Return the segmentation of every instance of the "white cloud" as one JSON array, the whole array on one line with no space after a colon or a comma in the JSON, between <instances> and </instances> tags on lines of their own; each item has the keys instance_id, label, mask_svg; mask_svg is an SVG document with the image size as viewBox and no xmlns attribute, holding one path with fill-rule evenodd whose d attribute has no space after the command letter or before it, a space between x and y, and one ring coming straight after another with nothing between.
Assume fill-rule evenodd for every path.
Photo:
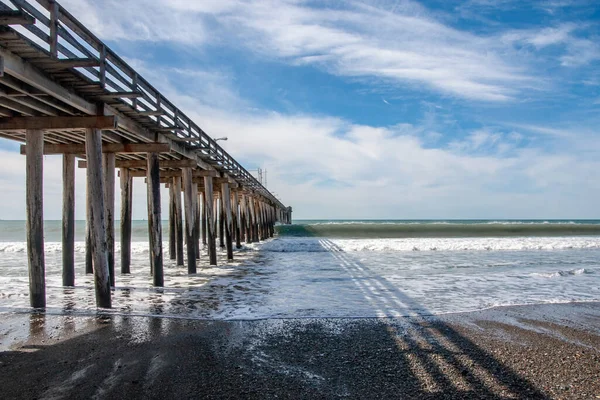
<instances>
[{"instance_id":1,"label":"white cloud","mask_svg":"<svg viewBox=\"0 0 600 400\"><path fill-rule=\"evenodd\" d=\"M294 64L314 65L336 75L352 78L374 78L395 86L409 85L420 88L425 88L461 98L491 101L504 101L514 98L524 85L531 85L535 79L524 71L522 59L512 62L509 48L500 47L496 37L483 37L449 27L430 16L426 9L417 3L406 1L398 2L391 12L365 3L349 3L344 7L328 8L332 3L317 7L310 3L297 1L226 2L186 2L179 0L165 0L149 2L134 0L125 3L112 0L93 2L86 0L67 0L64 5L102 38L112 40L179 42L197 48L207 44L219 43L243 47L262 56Z\"/></svg>"}]
</instances>

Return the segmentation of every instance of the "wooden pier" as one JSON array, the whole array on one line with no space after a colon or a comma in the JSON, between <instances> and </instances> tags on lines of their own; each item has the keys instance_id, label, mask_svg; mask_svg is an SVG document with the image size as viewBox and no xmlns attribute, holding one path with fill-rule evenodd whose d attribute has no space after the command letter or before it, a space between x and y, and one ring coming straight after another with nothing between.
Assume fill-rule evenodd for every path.
<instances>
[{"instance_id":1,"label":"wooden pier","mask_svg":"<svg viewBox=\"0 0 600 400\"><path fill-rule=\"evenodd\" d=\"M273 236L275 222L291 224L291 207L286 207L205 132L54 0L0 0L0 137L22 142L21 152L26 158L26 185L27 245L31 307L42 308L46 306L43 219L43 155L61 155L63 159L63 286L73 286L75 282L74 249L75 168L86 168L86 174L86 272L94 274L97 307L111 307L111 288L118 284L117 272L130 274L131 253L132 187L135 177L147 185L148 222L150 269L154 286L164 286L164 266L160 190L169 187L169 257L193 275L199 264L217 265L217 234L229 261L234 258L234 248ZM115 260L115 186L118 175L121 192L121 247L120 260ZM207 249L208 259L198 261L202 246Z\"/></svg>"}]
</instances>

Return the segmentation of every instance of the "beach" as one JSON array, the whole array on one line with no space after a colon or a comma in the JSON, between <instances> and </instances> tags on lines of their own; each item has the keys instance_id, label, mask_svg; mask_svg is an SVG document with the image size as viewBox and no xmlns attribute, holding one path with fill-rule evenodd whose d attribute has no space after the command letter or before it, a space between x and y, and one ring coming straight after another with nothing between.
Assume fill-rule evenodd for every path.
<instances>
[{"instance_id":1,"label":"beach","mask_svg":"<svg viewBox=\"0 0 600 400\"><path fill-rule=\"evenodd\" d=\"M18 399L98 398L103 399L128 398L351 398L446 399L479 398L493 399L518 398L594 399L600 396L600 303L574 303L570 304L501 307L483 311L434 317L372 318L346 319L334 318L278 319L247 321L226 321L105 315L91 316L28 314L3 314L0 335L2 350L0 357L3 397Z\"/></svg>"},{"instance_id":2,"label":"beach","mask_svg":"<svg viewBox=\"0 0 600 400\"><path fill-rule=\"evenodd\" d=\"M195 275L165 258L165 288L154 288L148 268L148 245L143 224L139 221L132 251L131 274L117 274L112 309L95 308L92 276L84 273L85 245L76 241L76 286L67 288L61 285L61 246L53 240L60 225L48 223L46 255L47 306L45 314L28 308L27 267L19 223L9 223L0 246L0 365L4 397L29 399L94 398L299 398L406 399L520 398L592 399L600 397L600 272L597 261L600 256L600 221L459 221L310 221L280 228L275 238L242 246L229 263L223 250L218 251L218 266L207 266L204 249Z\"/></svg>"}]
</instances>

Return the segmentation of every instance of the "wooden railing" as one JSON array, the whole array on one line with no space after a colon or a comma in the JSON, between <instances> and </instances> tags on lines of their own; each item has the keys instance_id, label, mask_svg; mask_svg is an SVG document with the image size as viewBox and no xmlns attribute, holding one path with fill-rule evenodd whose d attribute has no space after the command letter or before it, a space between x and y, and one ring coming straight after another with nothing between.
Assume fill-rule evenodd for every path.
<instances>
[{"instance_id":1,"label":"wooden railing","mask_svg":"<svg viewBox=\"0 0 600 400\"><path fill-rule=\"evenodd\" d=\"M65 9L53 0L36 0L37 4L24 0L0 0L0 5L6 10L11 8L7 6L8 1L18 10L24 11L36 19L35 24L27 24L17 27L16 30L45 52L63 65L68 65L80 72L89 80L91 85L98 85L109 96L130 107L135 115L147 117L151 125L148 129L163 133L172 139L181 142L187 148L195 151L199 158L221 171L225 172L244 186L258 192L282 208L286 207L276 198L267 189L196 124L141 76L113 51Z\"/></svg>"}]
</instances>

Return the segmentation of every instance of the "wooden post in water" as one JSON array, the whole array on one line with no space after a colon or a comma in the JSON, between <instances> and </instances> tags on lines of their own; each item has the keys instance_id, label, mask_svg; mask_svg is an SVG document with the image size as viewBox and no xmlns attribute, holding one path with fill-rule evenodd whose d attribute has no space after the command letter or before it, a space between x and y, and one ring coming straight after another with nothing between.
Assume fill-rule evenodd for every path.
<instances>
[{"instance_id":1,"label":"wooden post in water","mask_svg":"<svg viewBox=\"0 0 600 400\"><path fill-rule=\"evenodd\" d=\"M164 286L162 238L160 192L160 174L158 153L147 153L147 179L148 211L148 222L150 237L150 252L151 268L153 276L153 285L160 287Z\"/></svg>"},{"instance_id":2,"label":"wooden post in water","mask_svg":"<svg viewBox=\"0 0 600 400\"><path fill-rule=\"evenodd\" d=\"M92 226L91 202L89 196L90 191L87 187L87 182L86 184L86 208L85 247L85 270L86 274L93 274L93 268L92 245L92 231L91 224Z\"/></svg>"},{"instance_id":3,"label":"wooden post in water","mask_svg":"<svg viewBox=\"0 0 600 400\"><path fill-rule=\"evenodd\" d=\"M193 241L195 248L195 255L197 260L200 259L200 248L199 244L200 234L200 223L198 190L198 185L195 181L192 184L193 199L194 215L193 237Z\"/></svg>"},{"instance_id":4,"label":"wooden post in water","mask_svg":"<svg viewBox=\"0 0 600 400\"><path fill-rule=\"evenodd\" d=\"M182 174L184 191L184 195L185 203L184 201L185 215L185 233L187 248L187 257L188 273L192 274L196 273L196 258L195 251L196 247L193 241L193 229L195 218L194 214L193 199L194 194L192 188L192 173L191 168L187 167L182 168Z\"/></svg>"},{"instance_id":5,"label":"wooden post in water","mask_svg":"<svg viewBox=\"0 0 600 400\"><path fill-rule=\"evenodd\" d=\"M30 306L36 308L42 308L46 306L44 241L43 206L43 161L44 133L40 130L26 130L26 213L27 249L29 278Z\"/></svg>"},{"instance_id":6,"label":"wooden post in water","mask_svg":"<svg viewBox=\"0 0 600 400\"><path fill-rule=\"evenodd\" d=\"M110 284L113 288L115 285L115 248L114 225L115 184L115 153L104 153L103 163L106 183L105 186L105 205L106 227L107 255L110 279Z\"/></svg>"},{"instance_id":7,"label":"wooden post in water","mask_svg":"<svg viewBox=\"0 0 600 400\"><path fill-rule=\"evenodd\" d=\"M201 231L202 239L202 243L205 247L207 243L207 222L206 201L206 193L205 192L201 193L202 197L201 198L202 204L201 227L202 233Z\"/></svg>"},{"instance_id":8,"label":"wooden post in water","mask_svg":"<svg viewBox=\"0 0 600 400\"><path fill-rule=\"evenodd\" d=\"M224 231L225 220L224 215L224 200L222 196L223 195L220 195L218 200L219 218L219 245L221 248L225 248Z\"/></svg>"},{"instance_id":9,"label":"wooden post in water","mask_svg":"<svg viewBox=\"0 0 600 400\"><path fill-rule=\"evenodd\" d=\"M184 246L182 218L181 188L181 177L174 177L173 180L172 185L174 188L174 195L175 205L174 216L175 226L176 248L176 255L177 265L184 265Z\"/></svg>"},{"instance_id":10,"label":"wooden post in water","mask_svg":"<svg viewBox=\"0 0 600 400\"><path fill-rule=\"evenodd\" d=\"M215 220L213 216L213 178L210 176L204 176L205 196L205 203L207 219L207 240L208 244L209 264L217 266L216 242L215 233Z\"/></svg>"},{"instance_id":11,"label":"wooden post in water","mask_svg":"<svg viewBox=\"0 0 600 400\"><path fill-rule=\"evenodd\" d=\"M175 220L175 189L173 184L170 184L168 188L169 190L169 257L172 261L176 259L176 243Z\"/></svg>"},{"instance_id":12,"label":"wooden post in water","mask_svg":"<svg viewBox=\"0 0 600 400\"><path fill-rule=\"evenodd\" d=\"M130 274L131 256L132 217L132 178L130 175L130 170L126 168L120 168L121 207L121 216L120 221L121 227L120 231L121 239L121 274Z\"/></svg>"},{"instance_id":13,"label":"wooden post in water","mask_svg":"<svg viewBox=\"0 0 600 400\"><path fill-rule=\"evenodd\" d=\"M66 153L63 157L63 200L62 223L62 257L63 263L62 280L63 286L74 286L75 282L75 214L75 156Z\"/></svg>"},{"instance_id":14,"label":"wooden post in water","mask_svg":"<svg viewBox=\"0 0 600 400\"><path fill-rule=\"evenodd\" d=\"M101 131L97 129L86 129L86 143L85 143L87 163L87 182L88 198L90 203L91 221L91 236L96 298L96 306L110 309L111 305L110 279L108 265L105 219L104 196L104 181L102 163L102 144Z\"/></svg>"},{"instance_id":15,"label":"wooden post in water","mask_svg":"<svg viewBox=\"0 0 600 400\"><path fill-rule=\"evenodd\" d=\"M236 189L233 193L233 203L232 207L234 223L235 238L236 244L236 248L238 249L242 247L241 244L242 229L241 224L241 213L239 209L239 203L238 190Z\"/></svg>"},{"instance_id":16,"label":"wooden post in water","mask_svg":"<svg viewBox=\"0 0 600 400\"><path fill-rule=\"evenodd\" d=\"M227 260L233 260L233 252L232 237L233 227L230 196L230 192L229 183L223 182L221 185L221 194L222 208L224 212L221 216L223 220L225 228L225 238L227 253Z\"/></svg>"},{"instance_id":17,"label":"wooden post in water","mask_svg":"<svg viewBox=\"0 0 600 400\"><path fill-rule=\"evenodd\" d=\"M245 242L248 244L252 243L252 238L250 226L251 222L249 208L248 203L249 205L249 200L248 196L244 194L242 197L243 219L244 230Z\"/></svg>"},{"instance_id":18,"label":"wooden post in water","mask_svg":"<svg viewBox=\"0 0 600 400\"><path fill-rule=\"evenodd\" d=\"M255 219L254 200L252 196L248 196L248 203L247 208L248 206L249 224L249 234L251 242L256 242L257 240L255 223Z\"/></svg>"}]
</instances>

